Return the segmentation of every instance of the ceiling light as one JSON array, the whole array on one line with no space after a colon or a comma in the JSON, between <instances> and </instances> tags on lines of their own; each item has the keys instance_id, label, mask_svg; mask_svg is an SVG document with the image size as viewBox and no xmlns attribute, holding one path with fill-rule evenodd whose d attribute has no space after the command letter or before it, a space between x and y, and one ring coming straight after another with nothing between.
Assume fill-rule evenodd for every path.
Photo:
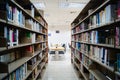
<instances>
[{"instance_id":1,"label":"ceiling light","mask_svg":"<svg viewBox=\"0 0 120 80\"><path fill-rule=\"evenodd\" d=\"M87 4L81 3L71 3L65 2L61 2L59 5L60 8L81 8L85 6Z\"/></svg>"},{"instance_id":2,"label":"ceiling light","mask_svg":"<svg viewBox=\"0 0 120 80\"><path fill-rule=\"evenodd\" d=\"M41 8L45 8L45 3L43 2L39 2L37 3L32 3L34 4L36 8L41 9Z\"/></svg>"}]
</instances>

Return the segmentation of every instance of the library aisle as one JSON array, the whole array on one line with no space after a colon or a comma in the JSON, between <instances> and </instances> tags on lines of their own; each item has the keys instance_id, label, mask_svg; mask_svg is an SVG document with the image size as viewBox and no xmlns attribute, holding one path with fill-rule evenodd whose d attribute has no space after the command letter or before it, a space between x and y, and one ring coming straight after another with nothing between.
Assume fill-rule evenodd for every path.
<instances>
[{"instance_id":1,"label":"library aisle","mask_svg":"<svg viewBox=\"0 0 120 80\"><path fill-rule=\"evenodd\" d=\"M70 51L68 50L65 54L61 54L59 58L59 60L55 60L55 57L53 55L49 55L49 60L48 64L46 68L46 71L45 72L42 80L79 80L75 72L74 73L74 69L70 59L72 58L70 58L71 54L70 56Z\"/></svg>"}]
</instances>

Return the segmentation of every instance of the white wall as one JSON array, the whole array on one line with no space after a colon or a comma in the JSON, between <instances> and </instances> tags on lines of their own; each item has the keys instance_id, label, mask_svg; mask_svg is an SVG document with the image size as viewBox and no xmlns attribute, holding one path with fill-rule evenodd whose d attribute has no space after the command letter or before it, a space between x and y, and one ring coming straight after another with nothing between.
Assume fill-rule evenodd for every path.
<instances>
[{"instance_id":1,"label":"white wall","mask_svg":"<svg viewBox=\"0 0 120 80\"><path fill-rule=\"evenodd\" d=\"M71 43L71 27L66 25L60 25L58 26L48 26L48 33L52 34L50 35L52 36L48 36L48 43L50 47L50 44L66 44L68 49L68 43ZM56 30L59 30L60 32L61 33L56 33Z\"/></svg>"}]
</instances>

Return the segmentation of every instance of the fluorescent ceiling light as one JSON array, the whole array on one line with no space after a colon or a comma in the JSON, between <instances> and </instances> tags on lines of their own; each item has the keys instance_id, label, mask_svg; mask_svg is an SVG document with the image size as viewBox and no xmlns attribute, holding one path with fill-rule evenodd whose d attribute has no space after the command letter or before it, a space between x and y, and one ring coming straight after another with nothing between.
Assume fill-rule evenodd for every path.
<instances>
[{"instance_id":1,"label":"fluorescent ceiling light","mask_svg":"<svg viewBox=\"0 0 120 80\"><path fill-rule=\"evenodd\" d=\"M87 4L81 3L72 3L66 2L62 2L58 5L62 8L81 8L85 6Z\"/></svg>"},{"instance_id":2,"label":"fluorescent ceiling light","mask_svg":"<svg viewBox=\"0 0 120 80\"><path fill-rule=\"evenodd\" d=\"M40 2L36 3L32 3L34 4L36 8L41 8L39 9L44 8L45 8L45 6L44 2Z\"/></svg>"}]
</instances>

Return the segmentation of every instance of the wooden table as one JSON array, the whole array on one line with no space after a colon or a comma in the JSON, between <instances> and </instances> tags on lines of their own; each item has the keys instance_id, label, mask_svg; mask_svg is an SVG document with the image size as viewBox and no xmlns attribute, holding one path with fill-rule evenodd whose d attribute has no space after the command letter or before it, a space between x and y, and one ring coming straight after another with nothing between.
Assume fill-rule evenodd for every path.
<instances>
[{"instance_id":1,"label":"wooden table","mask_svg":"<svg viewBox=\"0 0 120 80\"><path fill-rule=\"evenodd\" d=\"M50 51L55 51L55 58L58 59L59 59L58 51L64 51L65 48L63 47L50 47Z\"/></svg>"},{"instance_id":2,"label":"wooden table","mask_svg":"<svg viewBox=\"0 0 120 80\"><path fill-rule=\"evenodd\" d=\"M50 50L53 51L64 51L64 47L50 47Z\"/></svg>"}]
</instances>

